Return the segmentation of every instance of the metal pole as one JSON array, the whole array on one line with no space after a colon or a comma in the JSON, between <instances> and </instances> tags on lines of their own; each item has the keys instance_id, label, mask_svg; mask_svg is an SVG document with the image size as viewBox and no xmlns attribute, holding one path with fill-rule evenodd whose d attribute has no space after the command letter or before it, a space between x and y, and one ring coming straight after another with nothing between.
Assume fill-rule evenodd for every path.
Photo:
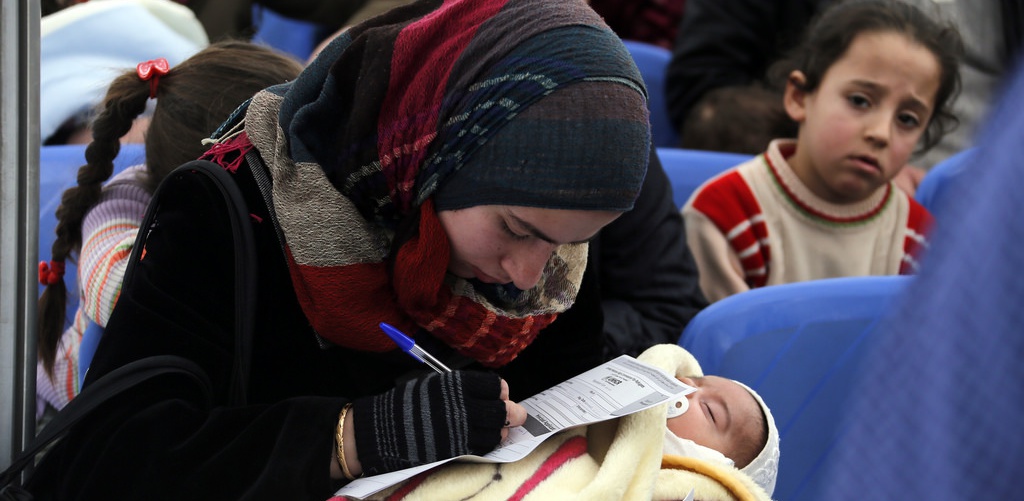
<instances>
[{"instance_id":1,"label":"metal pole","mask_svg":"<svg viewBox=\"0 0 1024 501\"><path fill-rule=\"evenodd\" d=\"M39 150L39 2L31 0L0 0L0 468L6 467L35 434L36 299L38 294L35 264L38 258Z\"/></svg>"}]
</instances>

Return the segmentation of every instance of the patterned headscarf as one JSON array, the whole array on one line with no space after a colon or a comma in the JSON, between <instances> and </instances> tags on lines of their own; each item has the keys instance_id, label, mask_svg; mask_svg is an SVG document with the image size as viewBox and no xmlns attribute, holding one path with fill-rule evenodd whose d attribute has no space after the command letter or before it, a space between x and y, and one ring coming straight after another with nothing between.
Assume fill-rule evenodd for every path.
<instances>
[{"instance_id":1,"label":"patterned headscarf","mask_svg":"<svg viewBox=\"0 0 1024 501\"><path fill-rule=\"evenodd\" d=\"M336 344L360 350L385 351L395 347L376 327L383 320L411 332L421 328L463 354L492 367L507 364L547 325L574 301L586 262L586 245L562 245L549 260L539 284L527 291L464 280L446 273L450 246L436 216L435 195L444 190L445 209L490 204L621 211L631 209L647 167L650 136L642 80L621 42L581 0L429 0L410 4L356 26L333 41L294 83L263 90L248 106L243 134L235 141L251 141L266 162L273 181L273 209L283 231L292 279L301 305L318 334Z\"/></svg>"}]
</instances>

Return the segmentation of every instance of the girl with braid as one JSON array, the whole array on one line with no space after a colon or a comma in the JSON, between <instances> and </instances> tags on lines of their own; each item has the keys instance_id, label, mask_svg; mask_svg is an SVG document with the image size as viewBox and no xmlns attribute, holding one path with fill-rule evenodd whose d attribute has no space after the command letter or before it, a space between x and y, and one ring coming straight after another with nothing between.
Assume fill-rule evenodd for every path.
<instances>
[{"instance_id":1,"label":"girl with braid","mask_svg":"<svg viewBox=\"0 0 1024 501\"><path fill-rule=\"evenodd\" d=\"M141 63L138 70L126 72L111 82L100 112L92 125L93 140L85 151L87 163L78 170L78 185L65 191L57 211L57 237L51 249L52 264L45 264L46 289L40 299L37 380L37 416L47 404L59 410L79 392L78 352L88 322L105 326L117 299L131 249L153 191L163 178L178 165L196 158L208 147L201 142L241 103L265 87L294 79L302 69L296 61L262 46L240 41L227 41L211 45L173 68L166 68L166 59ZM146 110L151 97L156 102L145 137L146 164L130 167L112 178L113 161L120 148L120 139ZM70 326L65 329L66 287L60 270L67 259L77 260L81 302Z\"/></svg>"},{"instance_id":2,"label":"girl with braid","mask_svg":"<svg viewBox=\"0 0 1024 501\"><path fill-rule=\"evenodd\" d=\"M125 364L151 356L172 355L192 360L211 379L211 401L201 397L187 378L167 377L130 388L82 421L47 454L27 486L37 499L326 499L349 480L494 449L510 427L524 424L527 411L510 397L520 384L551 386L565 379L560 371L584 372L602 357L601 331L573 330L549 337L543 330L578 300L598 304L599 296L583 296L589 241L604 227L633 208L647 172L651 143L644 82L620 39L583 0L420 0L373 17L336 37L292 83L265 88L219 128L203 158L223 167L244 197L258 262L244 404L233 389L236 317L233 235L208 200L163 205L138 262L134 261L84 382L86 388ZM438 375L401 350L378 328L382 321L397 327L453 370Z\"/></svg>"}]
</instances>

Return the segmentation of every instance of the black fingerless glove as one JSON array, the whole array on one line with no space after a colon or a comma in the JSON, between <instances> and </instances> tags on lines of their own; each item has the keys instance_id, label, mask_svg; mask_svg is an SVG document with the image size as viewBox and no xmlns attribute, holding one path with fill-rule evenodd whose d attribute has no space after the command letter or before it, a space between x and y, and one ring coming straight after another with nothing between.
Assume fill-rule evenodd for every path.
<instances>
[{"instance_id":1,"label":"black fingerless glove","mask_svg":"<svg viewBox=\"0 0 1024 501\"><path fill-rule=\"evenodd\" d=\"M406 468L466 454L484 454L494 449L500 442L500 433L506 419L506 405L500 398L500 378L495 374L467 371L457 371L444 374L431 374L423 378L413 380L382 394L353 401L355 436L359 459L366 474L372 475Z\"/></svg>"}]
</instances>

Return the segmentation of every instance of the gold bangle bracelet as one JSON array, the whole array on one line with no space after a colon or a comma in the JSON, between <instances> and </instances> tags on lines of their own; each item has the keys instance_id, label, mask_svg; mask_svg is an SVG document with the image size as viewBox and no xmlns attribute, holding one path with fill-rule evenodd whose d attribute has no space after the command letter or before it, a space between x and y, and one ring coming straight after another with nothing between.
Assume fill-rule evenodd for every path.
<instances>
[{"instance_id":1,"label":"gold bangle bracelet","mask_svg":"<svg viewBox=\"0 0 1024 501\"><path fill-rule=\"evenodd\" d=\"M337 456L339 460L343 474L347 480L351 481L358 478L351 474L345 459L344 448L344 429L345 419L348 411L351 407L351 404L346 404L343 408L340 414L336 431Z\"/></svg>"}]
</instances>

